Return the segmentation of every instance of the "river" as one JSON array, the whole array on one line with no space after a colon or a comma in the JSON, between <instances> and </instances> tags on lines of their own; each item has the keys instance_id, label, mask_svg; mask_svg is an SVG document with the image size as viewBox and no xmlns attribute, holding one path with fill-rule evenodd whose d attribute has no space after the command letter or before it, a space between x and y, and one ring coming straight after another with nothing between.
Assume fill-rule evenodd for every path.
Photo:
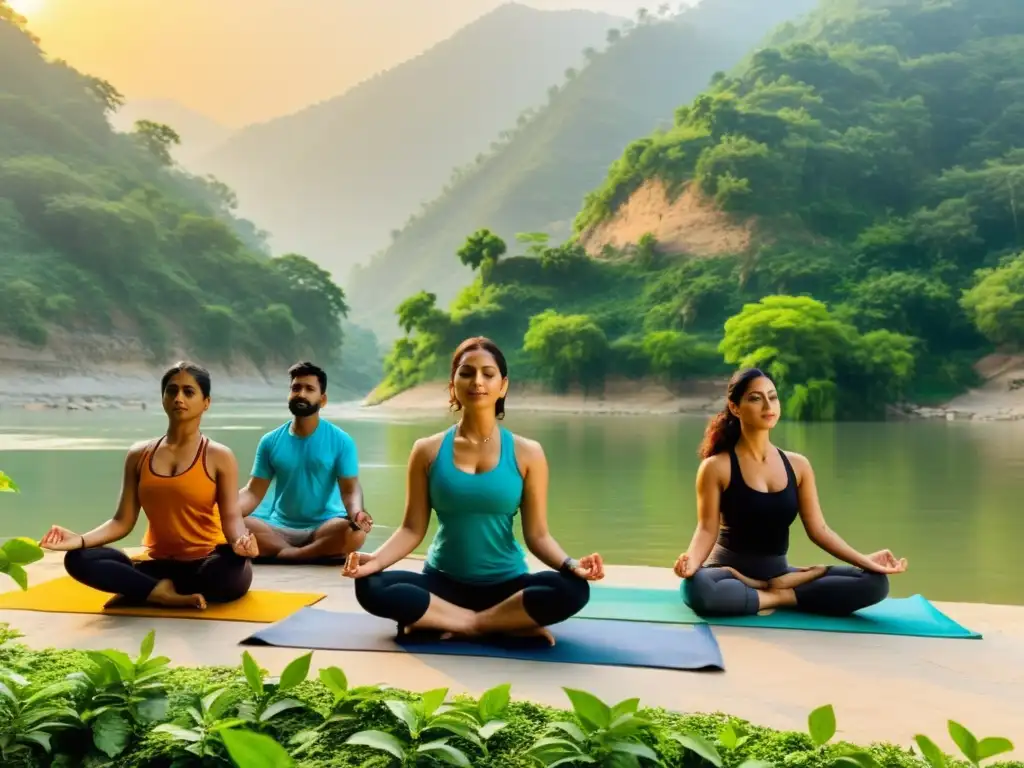
<instances>
[{"instance_id":1,"label":"river","mask_svg":"<svg viewBox=\"0 0 1024 768\"><path fill-rule=\"evenodd\" d=\"M808 456L815 467L824 512L830 525L862 552L888 548L909 560L909 572L893 579L893 596L921 593L934 600L1024 604L1024 507L1024 423L917 422L814 424L781 423L774 433L775 443ZM693 416L590 416L512 412L505 426L542 442L550 464L549 520L552 533L576 557L597 550L609 563L670 567L690 538L695 520L694 475L698 462L695 452L705 422ZM132 442L160 434L166 425L161 410L31 411L6 407L0 409L0 468L19 483L22 494L0 494L0 538L19 535L39 538L53 522L81 532L98 524L115 510L124 451ZM404 501L405 466L412 441L452 423L443 411L435 420L336 405L325 413L353 436L359 448L366 504L378 524L368 546L374 546L400 522ZM235 450L244 483L260 436L289 417L283 404L217 403L205 417L204 432ZM791 561L801 564L832 561L808 542L798 522L792 530ZM124 544L138 545L144 526L140 524Z\"/></svg>"}]
</instances>

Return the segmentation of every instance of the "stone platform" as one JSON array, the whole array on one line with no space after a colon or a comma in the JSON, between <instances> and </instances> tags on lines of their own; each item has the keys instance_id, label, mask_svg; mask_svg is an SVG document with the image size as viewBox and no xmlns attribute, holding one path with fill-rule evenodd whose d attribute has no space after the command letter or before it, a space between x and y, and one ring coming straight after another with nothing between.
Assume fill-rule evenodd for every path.
<instances>
[{"instance_id":1,"label":"stone platform","mask_svg":"<svg viewBox=\"0 0 1024 768\"><path fill-rule=\"evenodd\" d=\"M609 701L638 696L643 704L684 712L727 712L765 726L783 729L804 729L809 711L828 702L835 706L840 738L863 744L884 740L910 747L915 734L926 733L946 751L955 750L947 731L947 719L956 719L980 736L1009 736L1018 748L1010 758L1024 760L1024 607L954 603L935 604L952 618L984 635L983 640L935 639L746 628L714 627L726 665L726 672L691 672L392 653L315 651L312 667L341 666L353 685L384 683L416 691L442 686L476 695L496 684L513 681L512 697L567 707L563 686L583 688ZM0 620L20 631L29 647L136 650L148 630L156 629L156 652L170 657L175 665L237 665L245 649L274 673L302 651L237 645L261 625L241 622L86 615L0 610ZM326 593L317 609L357 611L352 581L341 577L339 568L312 566L257 566L253 588ZM679 582L669 569L606 565L605 584L676 588ZM60 555L49 552L44 560L29 567L30 585L63 575ZM395 567L419 570L422 562L408 559Z\"/></svg>"}]
</instances>

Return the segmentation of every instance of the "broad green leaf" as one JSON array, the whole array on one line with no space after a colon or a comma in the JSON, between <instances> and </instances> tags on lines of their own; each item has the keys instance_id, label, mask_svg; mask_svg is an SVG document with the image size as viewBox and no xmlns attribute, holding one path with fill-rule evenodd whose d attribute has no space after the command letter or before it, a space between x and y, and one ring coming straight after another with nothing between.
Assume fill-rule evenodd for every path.
<instances>
[{"instance_id":1,"label":"broad green leaf","mask_svg":"<svg viewBox=\"0 0 1024 768\"><path fill-rule=\"evenodd\" d=\"M280 744L271 737L261 734L239 729L223 733L221 737L228 753L235 765L241 768L288 768L294 765L294 761Z\"/></svg>"},{"instance_id":2,"label":"broad green leaf","mask_svg":"<svg viewBox=\"0 0 1024 768\"><path fill-rule=\"evenodd\" d=\"M350 736L345 743L347 744L364 746L387 752L400 761L404 760L404 745L392 734L376 730L364 730Z\"/></svg>"},{"instance_id":3,"label":"broad green leaf","mask_svg":"<svg viewBox=\"0 0 1024 768\"><path fill-rule=\"evenodd\" d=\"M218 719L227 709L229 700L226 696L230 690L225 687L221 687L214 690L204 696L201 700L202 713L206 719Z\"/></svg>"},{"instance_id":4,"label":"broad green leaf","mask_svg":"<svg viewBox=\"0 0 1024 768\"><path fill-rule=\"evenodd\" d=\"M334 695L336 701L343 697L347 693L348 685L348 681L343 671L337 665L320 669L319 676L321 681Z\"/></svg>"},{"instance_id":5,"label":"broad green leaf","mask_svg":"<svg viewBox=\"0 0 1024 768\"><path fill-rule=\"evenodd\" d=\"M656 752L648 746L642 743L617 741L609 744L609 747L612 751L625 753L644 758L651 761L658 762L659 758Z\"/></svg>"},{"instance_id":6,"label":"broad green leaf","mask_svg":"<svg viewBox=\"0 0 1024 768\"><path fill-rule=\"evenodd\" d=\"M555 730L562 731L577 742L582 743L586 741L586 735L579 726L573 723L565 721L558 721L549 724L549 730Z\"/></svg>"},{"instance_id":7,"label":"broad green leaf","mask_svg":"<svg viewBox=\"0 0 1024 768\"><path fill-rule=\"evenodd\" d=\"M471 768L472 764L464 752L447 744L444 740L440 740L424 744L418 747L417 751L421 753L426 754L449 764L459 766L462 768Z\"/></svg>"},{"instance_id":8,"label":"broad green leaf","mask_svg":"<svg viewBox=\"0 0 1024 768\"><path fill-rule=\"evenodd\" d=\"M124 752L132 736L132 725L122 712L115 710L107 710L95 719L92 725L93 742L95 747L112 759Z\"/></svg>"},{"instance_id":9,"label":"broad green leaf","mask_svg":"<svg viewBox=\"0 0 1024 768\"><path fill-rule=\"evenodd\" d=\"M27 708L39 702L45 701L56 697L68 694L75 690L77 686L73 681L63 680L58 682L45 686L28 697L23 703L23 707Z\"/></svg>"},{"instance_id":10,"label":"broad green leaf","mask_svg":"<svg viewBox=\"0 0 1024 768\"><path fill-rule=\"evenodd\" d=\"M928 737L924 735L919 734L915 736L915 740L922 755L932 768L946 768L946 759L940 748Z\"/></svg>"},{"instance_id":11,"label":"broad green leaf","mask_svg":"<svg viewBox=\"0 0 1024 768\"><path fill-rule=\"evenodd\" d=\"M617 717L609 724L606 735L618 739L622 739L633 735L650 725L650 722L638 715L627 712Z\"/></svg>"},{"instance_id":12,"label":"broad green leaf","mask_svg":"<svg viewBox=\"0 0 1024 768\"><path fill-rule=\"evenodd\" d=\"M868 752L862 748L846 745L840 747L839 754L847 766L858 766L858 768L883 768L876 759Z\"/></svg>"},{"instance_id":13,"label":"broad green leaf","mask_svg":"<svg viewBox=\"0 0 1024 768\"><path fill-rule=\"evenodd\" d=\"M543 737L530 746L527 751L528 754L559 752L565 754L572 754L581 755L582 751L579 744L562 738L554 737Z\"/></svg>"},{"instance_id":14,"label":"broad green leaf","mask_svg":"<svg viewBox=\"0 0 1024 768\"><path fill-rule=\"evenodd\" d=\"M0 492L20 493L20 489L15 482L11 478L1 471L0 472Z\"/></svg>"},{"instance_id":15,"label":"broad green leaf","mask_svg":"<svg viewBox=\"0 0 1024 768\"><path fill-rule=\"evenodd\" d=\"M951 719L948 723L948 728L950 736L961 752L968 760L975 764L979 763L978 750L978 743L976 737L967 728L956 722Z\"/></svg>"},{"instance_id":16,"label":"broad green leaf","mask_svg":"<svg viewBox=\"0 0 1024 768\"><path fill-rule=\"evenodd\" d=\"M448 692L448 688L439 688L424 692L421 696L420 704L424 718L430 718L438 708L443 704Z\"/></svg>"},{"instance_id":17,"label":"broad green leaf","mask_svg":"<svg viewBox=\"0 0 1024 768\"><path fill-rule=\"evenodd\" d=\"M282 712L292 709L305 707L306 705L302 702L294 699L286 698L274 702L267 707L260 716L259 719L262 722L266 722Z\"/></svg>"},{"instance_id":18,"label":"broad green leaf","mask_svg":"<svg viewBox=\"0 0 1024 768\"><path fill-rule=\"evenodd\" d=\"M999 754L1001 754L1012 751L1014 747L1013 743L1007 739L1002 737L988 737L981 740L978 744L977 750L979 762Z\"/></svg>"},{"instance_id":19,"label":"broad green leaf","mask_svg":"<svg viewBox=\"0 0 1024 768\"><path fill-rule=\"evenodd\" d=\"M775 768L774 764L761 760L751 759L753 760L747 760L740 764L737 768Z\"/></svg>"},{"instance_id":20,"label":"broad green leaf","mask_svg":"<svg viewBox=\"0 0 1024 768\"><path fill-rule=\"evenodd\" d=\"M238 728L242 726L248 725L248 721L241 718L229 718L218 720L209 726L207 730L211 733L220 733L229 730Z\"/></svg>"},{"instance_id":21,"label":"broad green leaf","mask_svg":"<svg viewBox=\"0 0 1024 768\"><path fill-rule=\"evenodd\" d=\"M166 716L169 706L169 702L166 695L147 696L137 703L136 710L140 720L152 722L163 720Z\"/></svg>"},{"instance_id":22,"label":"broad green leaf","mask_svg":"<svg viewBox=\"0 0 1024 768\"><path fill-rule=\"evenodd\" d=\"M480 719L484 724L503 715L510 702L510 695L511 683L506 683L494 687L484 692L480 698L478 708Z\"/></svg>"},{"instance_id":23,"label":"broad green leaf","mask_svg":"<svg viewBox=\"0 0 1024 768\"><path fill-rule=\"evenodd\" d=\"M413 737L417 736L419 732L419 719L417 714L413 707L409 702L394 700L389 700L384 702L394 716L404 723Z\"/></svg>"},{"instance_id":24,"label":"broad green leaf","mask_svg":"<svg viewBox=\"0 0 1024 768\"><path fill-rule=\"evenodd\" d=\"M575 713L582 722L596 728L607 728L611 721L611 711L609 707L593 694L578 689L563 688L571 702Z\"/></svg>"},{"instance_id":25,"label":"broad green leaf","mask_svg":"<svg viewBox=\"0 0 1024 768\"><path fill-rule=\"evenodd\" d=\"M313 653L311 652L298 657L288 664L281 674L280 681L278 688L282 692L290 689L302 683L308 676Z\"/></svg>"},{"instance_id":26,"label":"broad green leaf","mask_svg":"<svg viewBox=\"0 0 1024 768\"><path fill-rule=\"evenodd\" d=\"M6 541L0 548L6 556L10 563L24 566L38 561L42 559L44 555L42 548L34 541L25 537L16 537Z\"/></svg>"},{"instance_id":27,"label":"broad green leaf","mask_svg":"<svg viewBox=\"0 0 1024 768\"><path fill-rule=\"evenodd\" d=\"M202 735L197 731L192 729L188 729L178 725L169 723L165 723L157 726L152 729L152 733L165 733L177 740L189 742L198 742L202 739Z\"/></svg>"},{"instance_id":28,"label":"broad green leaf","mask_svg":"<svg viewBox=\"0 0 1024 768\"><path fill-rule=\"evenodd\" d=\"M155 643L155 630L150 630L142 641L140 649L140 654L136 661L136 666L143 664L149 659L154 649Z\"/></svg>"},{"instance_id":29,"label":"broad green leaf","mask_svg":"<svg viewBox=\"0 0 1024 768\"><path fill-rule=\"evenodd\" d=\"M611 708L611 720L613 721L620 716L627 713L636 713L639 706L639 698L633 698L624 700L618 703Z\"/></svg>"},{"instance_id":30,"label":"broad green leaf","mask_svg":"<svg viewBox=\"0 0 1024 768\"><path fill-rule=\"evenodd\" d=\"M480 727L479 734L485 740L489 739L495 733L507 725L505 721L494 719L492 719L487 721L484 725Z\"/></svg>"},{"instance_id":31,"label":"broad green leaf","mask_svg":"<svg viewBox=\"0 0 1024 768\"><path fill-rule=\"evenodd\" d=\"M833 705L829 704L818 708L811 712L808 718L808 727L810 737L815 746L819 747L831 740L836 732L836 720Z\"/></svg>"},{"instance_id":32,"label":"broad green leaf","mask_svg":"<svg viewBox=\"0 0 1024 768\"><path fill-rule=\"evenodd\" d=\"M5 573L9 572L10 561L4 552L0 549L0 572Z\"/></svg>"},{"instance_id":33,"label":"broad green leaf","mask_svg":"<svg viewBox=\"0 0 1024 768\"><path fill-rule=\"evenodd\" d=\"M702 736L692 733L671 733L668 735L685 749L697 755L717 768L722 768L723 762L716 748Z\"/></svg>"},{"instance_id":34,"label":"broad green leaf","mask_svg":"<svg viewBox=\"0 0 1024 768\"><path fill-rule=\"evenodd\" d=\"M262 671L257 663L248 651L244 651L242 655L242 668L244 676L251 690L258 694L264 693L263 676Z\"/></svg>"},{"instance_id":35,"label":"broad green leaf","mask_svg":"<svg viewBox=\"0 0 1024 768\"><path fill-rule=\"evenodd\" d=\"M464 721L454 719L436 718L430 723L430 729L441 729L470 742L483 749L483 744L478 731L478 727L474 724L469 724Z\"/></svg>"},{"instance_id":36,"label":"broad green leaf","mask_svg":"<svg viewBox=\"0 0 1024 768\"><path fill-rule=\"evenodd\" d=\"M747 740L745 729L737 723L727 722L723 726L718 735L718 739L727 750L735 750Z\"/></svg>"},{"instance_id":37,"label":"broad green leaf","mask_svg":"<svg viewBox=\"0 0 1024 768\"><path fill-rule=\"evenodd\" d=\"M118 679L125 683L129 683L135 681L136 669L135 662L124 652L114 649L107 649L89 653L90 657L98 656L102 658L113 665Z\"/></svg>"},{"instance_id":38,"label":"broad green leaf","mask_svg":"<svg viewBox=\"0 0 1024 768\"><path fill-rule=\"evenodd\" d=\"M602 768L640 768L640 762L638 757L630 753L618 751L614 751L607 754L601 762Z\"/></svg>"},{"instance_id":39,"label":"broad green leaf","mask_svg":"<svg viewBox=\"0 0 1024 768\"><path fill-rule=\"evenodd\" d=\"M598 764L598 759L584 755L577 756L572 756L560 759L554 762L546 764L546 768L569 768L569 766L575 766L581 763L586 764Z\"/></svg>"},{"instance_id":40,"label":"broad green leaf","mask_svg":"<svg viewBox=\"0 0 1024 768\"><path fill-rule=\"evenodd\" d=\"M51 734L40 731L35 732L25 733L21 735L22 739L34 742L38 744L49 754L51 751Z\"/></svg>"},{"instance_id":41,"label":"broad green leaf","mask_svg":"<svg viewBox=\"0 0 1024 768\"><path fill-rule=\"evenodd\" d=\"M5 570L8 575L14 580L23 591L28 590L28 576L26 571L21 566L14 563L8 563Z\"/></svg>"}]
</instances>

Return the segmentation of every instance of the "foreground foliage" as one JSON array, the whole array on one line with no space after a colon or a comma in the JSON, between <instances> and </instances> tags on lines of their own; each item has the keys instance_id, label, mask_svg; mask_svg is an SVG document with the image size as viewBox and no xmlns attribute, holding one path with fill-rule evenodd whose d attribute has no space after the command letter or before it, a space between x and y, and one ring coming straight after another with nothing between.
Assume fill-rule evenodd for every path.
<instances>
[{"instance_id":1,"label":"foreground foliage","mask_svg":"<svg viewBox=\"0 0 1024 768\"><path fill-rule=\"evenodd\" d=\"M659 377L671 384L719 373L741 363L771 368L788 397L787 411L802 419L878 418L892 402L942 400L977 382L972 363L994 348L1024 349L1024 247L1018 198L1024 183L1024 151L1017 145L1024 112L1024 58L1014 54L1024 45L1024 5L1003 0L823 0L816 12L800 23L784 25L734 73L717 75L706 92L677 110L674 126L633 142L612 166L604 184L589 195L576 221L577 239L552 248L527 233L520 255L473 258L479 275L446 312L421 300L418 323L407 312L402 324L413 332L397 342L387 362L386 392L433 378L457 338L480 333L498 338L515 364L514 377L600 388L606 375ZM749 249L712 257L664 253L651 232L623 251L609 247L595 260L582 247L595 228L606 223L641 185L654 180L675 197L688 191L754 232Z\"/></svg>"},{"instance_id":2,"label":"foreground foliage","mask_svg":"<svg viewBox=\"0 0 1024 768\"><path fill-rule=\"evenodd\" d=\"M915 751L884 744L863 748L836 741L836 716L831 706L822 706L810 714L806 733L773 731L724 715L681 715L643 707L635 697L611 705L584 691L565 688L571 710L560 710L512 700L510 683L494 687L477 700L438 689L416 694L382 685L350 687L344 672L335 666L319 670L318 680L310 680L312 652L298 656L276 677L269 676L246 651L239 667L172 668L167 657L155 655L155 633L149 632L135 658L121 651L31 651L16 642L17 633L5 628L0 633L0 755L4 766L115 767L236 765L248 768L287 766L373 768L450 765L498 768L573 766L742 766L746 768L846 766L850 768L921 768L977 764L1014 749L1006 738L979 738L953 721L948 728L964 759L944 756L928 737L917 736ZM1006 768L1022 768L1022 763L1001 763Z\"/></svg>"}]
</instances>

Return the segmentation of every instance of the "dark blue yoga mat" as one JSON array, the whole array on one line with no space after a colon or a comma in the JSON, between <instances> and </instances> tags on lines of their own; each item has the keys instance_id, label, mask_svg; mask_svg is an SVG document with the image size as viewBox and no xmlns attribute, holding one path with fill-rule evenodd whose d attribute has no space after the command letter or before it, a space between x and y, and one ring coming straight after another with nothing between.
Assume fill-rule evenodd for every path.
<instances>
[{"instance_id":1,"label":"dark blue yoga mat","mask_svg":"<svg viewBox=\"0 0 1024 768\"><path fill-rule=\"evenodd\" d=\"M533 661L688 670L724 670L722 655L711 629L705 624L684 626L621 621L569 620L550 628L557 641L553 647L538 639L504 638L486 641L441 640L430 636L397 638L396 623L363 613L334 612L321 609L304 608L287 618L264 628L240 642L244 645L262 645L323 650L397 652L466 656L481 656Z\"/></svg>"}]
</instances>

